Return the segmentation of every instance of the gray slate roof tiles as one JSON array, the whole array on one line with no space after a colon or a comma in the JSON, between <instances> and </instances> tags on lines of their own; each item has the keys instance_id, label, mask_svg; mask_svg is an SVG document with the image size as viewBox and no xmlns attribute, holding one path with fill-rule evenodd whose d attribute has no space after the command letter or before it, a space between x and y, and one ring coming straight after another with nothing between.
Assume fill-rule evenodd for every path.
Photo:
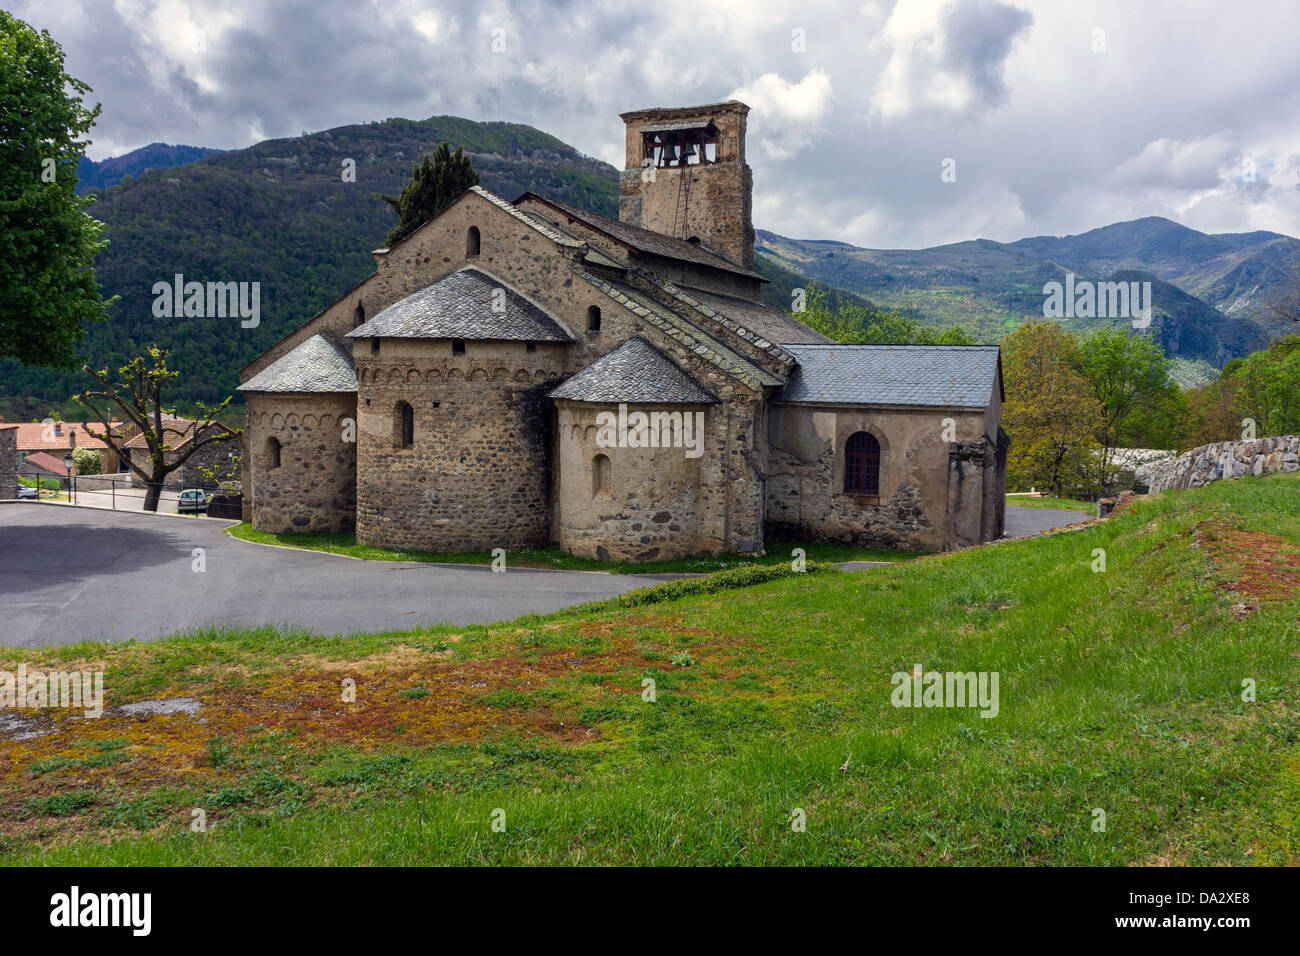
<instances>
[{"instance_id":1,"label":"gray slate roof tiles","mask_svg":"<svg viewBox=\"0 0 1300 956\"><path fill-rule=\"evenodd\" d=\"M316 334L279 358L237 389L249 392L357 392L357 383L352 356L348 347L322 334Z\"/></svg>"},{"instance_id":2,"label":"gray slate roof tiles","mask_svg":"<svg viewBox=\"0 0 1300 956\"><path fill-rule=\"evenodd\" d=\"M604 279L579 269L577 274L621 305L647 321L692 351L704 361L709 362L755 391L761 391L764 386L782 385L784 380L773 375L761 367L750 362L696 325L688 321L666 306L630 286L611 279Z\"/></svg>"},{"instance_id":3,"label":"gray slate roof tiles","mask_svg":"<svg viewBox=\"0 0 1300 956\"><path fill-rule=\"evenodd\" d=\"M644 253L698 264L762 280L761 275L736 263L731 260L692 243L619 221L613 220L557 200L535 194L526 194L559 211L568 217L613 238L623 244Z\"/></svg>"},{"instance_id":4,"label":"gray slate roof tiles","mask_svg":"<svg viewBox=\"0 0 1300 956\"><path fill-rule=\"evenodd\" d=\"M783 391L777 397L777 401L843 405L906 405L965 408L983 408L991 402L997 378L999 348L992 346L791 345L785 346L799 361Z\"/></svg>"},{"instance_id":5,"label":"gray slate roof tiles","mask_svg":"<svg viewBox=\"0 0 1300 956\"><path fill-rule=\"evenodd\" d=\"M438 338L568 342L572 337L544 311L495 278L477 268L465 268L385 308L364 324L348 333L348 338Z\"/></svg>"},{"instance_id":6,"label":"gray slate roof tiles","mask_svg":"<svg viewBox=\"0 0 1300 956\"><path fill-rule=\"evenodd\" d=\"M632 337L548 393L550 398L597 403L688 404L712 404L718 401L677 365L641 337Z\"/></svg>"}]
</instances>

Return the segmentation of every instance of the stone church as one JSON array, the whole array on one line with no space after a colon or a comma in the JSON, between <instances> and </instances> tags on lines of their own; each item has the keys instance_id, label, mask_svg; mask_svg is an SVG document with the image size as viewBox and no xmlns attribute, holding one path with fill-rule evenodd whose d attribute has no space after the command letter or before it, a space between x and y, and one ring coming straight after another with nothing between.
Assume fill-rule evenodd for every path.
<instances>
[{"instance_id":1,"label":"stone church","mask_svg":"<svg viewBox=\"0 0 1300 956\"><path fill-rule=\"evenodd\" d=\"M508 549L553 544L582 557L638 561L727 552L754 553L778 538L819 539L932 551L963 547L1001 536L1003 528L1007 437L1000 427L1002 384L997 347L838 345L759 299L765 279L755 271L751 171L744 152L748 106L734 101L698 107L651 109L622 114L627 144L617 221L531 192L508 201L476 186L396 246L375 251L376 271L242 370L247 407L244 464L245 517L259 530L274 532L352 531L366 545L438 551Z\"/></svg>"}]
</instances>

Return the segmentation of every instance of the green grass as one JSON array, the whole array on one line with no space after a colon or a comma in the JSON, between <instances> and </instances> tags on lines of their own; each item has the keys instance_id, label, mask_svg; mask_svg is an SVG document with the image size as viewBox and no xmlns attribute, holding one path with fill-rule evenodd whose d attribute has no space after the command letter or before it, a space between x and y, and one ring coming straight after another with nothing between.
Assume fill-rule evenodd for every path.
<instances>
[{"instance_id":1,"label":"green grass","mask_svg":"<svg viewBox=\"0 0 1300 956\"><path fill-rule=\"evenodd\" d=\"M1042 497L1016 496L1007 496L1006 502L1009 506L1055 509L1073 510L1095 514L1097 507L1096 503L1071 499L1046 496Z\"/></svg>"},{"instance_id":2,"label":"green grass","mask_svg":"<svg viewBox=\"0 0 1300 956\"><path fill-rule=\"evenodd\" d=\"M703 573L755 565L778 565L791 563L793 549L802 548L808 561L833 563L852 561L904 561L917 556L915 552L897 549L860 548L849 545L819 542L782 541L768 543L765 554L752 556L740 555L701 556L641 563L613 562L582 558L565 553L556 545L543 548L522 548L509 551L506 556L507 566L517 567L608 572L618 574ZM245 521L226 530L231 536L250 542L319 551L368 560L489 565L494 556L488 551L461 552L435 552L389 549L358 544L351 533L271 533L258 531Z\"/></svg>"},{"instance_id":3,"label":"green grass","mask_svg":"<svg viewBox=\"0 0 1300 956\"><path fill-rule=\"evenodd\" d=\"M147 693L190 693L211 704L231 699L250 722L222 734L228 753L219 768L203 765L210 729L196 729L198 764L168 780L159 769L135 782L126 771L165 743L132 736L132 762L94 769L52 764L0 785L0 862L55 865L800 864L1300 864L1300 582L1286 576L1300 565L1300 474L1227 482L1138 502L1138 509L1070 533L1008 542L862 572L790 575L740 590L703 591L653 604L589 609L500 625L328 640L267 630L217 632L137 645L1 651L3 660L105 660L110 705ZM384 661L401 651L402 669L384 691L377 670L366 670L366 736L313 734L306 719L325 704L305 688L311 660L335 681L345 661ZM971 709L893 707L891 677L920 663L924 670L998 672L1000 712L987 720ZM411 714L490 715L481 732L419 735ZM1215 550L1213 527L1246 536L1238 551ZM403 708L399 722L375 736L384 708ZM207 812L208 832L189 829L195 807ZM806 833L790 827L796 809L807 814ZM1107 814L1104 833L1092 829L1097 808ZM1106 571L1093 572L1098 548L1106 552ZM1254 683L1255 700L1243 700L1243 680ZM31 763L63 754L26 752Z\"/></svg>"}]
</instances>

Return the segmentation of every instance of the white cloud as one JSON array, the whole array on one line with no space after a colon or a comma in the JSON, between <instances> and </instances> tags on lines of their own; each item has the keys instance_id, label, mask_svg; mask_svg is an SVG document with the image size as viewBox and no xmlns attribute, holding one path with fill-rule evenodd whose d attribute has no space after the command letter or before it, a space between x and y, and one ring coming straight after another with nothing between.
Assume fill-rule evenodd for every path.
<instances>
[{"instance_id":1,"label":"white cloud","mask_svg":"<svg viewBox=\"0 0 1300 956\"><path fill-rule=\"evenodd\" d=\"M814 69L795 84L774 73L766 73L749 85L735 90L729 98L741 100L751 107L751 128L767 155L774 159L787 159L810 146L822 123L830 114L833 100L831 77L824 70Z\"/></svg>"}]
</instances>

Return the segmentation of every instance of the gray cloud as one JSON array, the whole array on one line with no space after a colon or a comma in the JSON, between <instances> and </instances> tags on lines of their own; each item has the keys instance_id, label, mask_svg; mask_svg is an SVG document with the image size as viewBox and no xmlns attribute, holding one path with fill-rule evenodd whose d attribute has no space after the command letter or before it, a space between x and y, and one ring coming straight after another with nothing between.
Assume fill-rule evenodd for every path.
<instances>
[{"instance_id":1,"label":"gray cloud","mask_svg":"<svg viewBox=\"0 0 1300 956\"><path fill-rule=\"evenodd\" d=\"M800 237L835 238L876 247L928 245L982 236L1007 240L1030 234L1077 232L1123 218L1164 214L1201 229L1297 231L1300 81L1290 13L1268 0L1241 0L1230 7L1209 0L1140 4L1111 0L1067 4L1051 0L869 0L800 5L784 0L668 0L630 5L620 1L390 0L20 0L15 14L51 32L67 50L69 71L90 83L104 107L91 155L98 159L157 140L230 148L267 138L396 116L423 117L440 113L529 123L609 162L622 161L620 111L642 106L714 101L736 92L752 104L750 161L755 171L756 225ZM956 182L939 179L945 158L956 161ZM1253 182L1241 179L1244 158L1259 172Z\"/></svg>"}]
</instances>

